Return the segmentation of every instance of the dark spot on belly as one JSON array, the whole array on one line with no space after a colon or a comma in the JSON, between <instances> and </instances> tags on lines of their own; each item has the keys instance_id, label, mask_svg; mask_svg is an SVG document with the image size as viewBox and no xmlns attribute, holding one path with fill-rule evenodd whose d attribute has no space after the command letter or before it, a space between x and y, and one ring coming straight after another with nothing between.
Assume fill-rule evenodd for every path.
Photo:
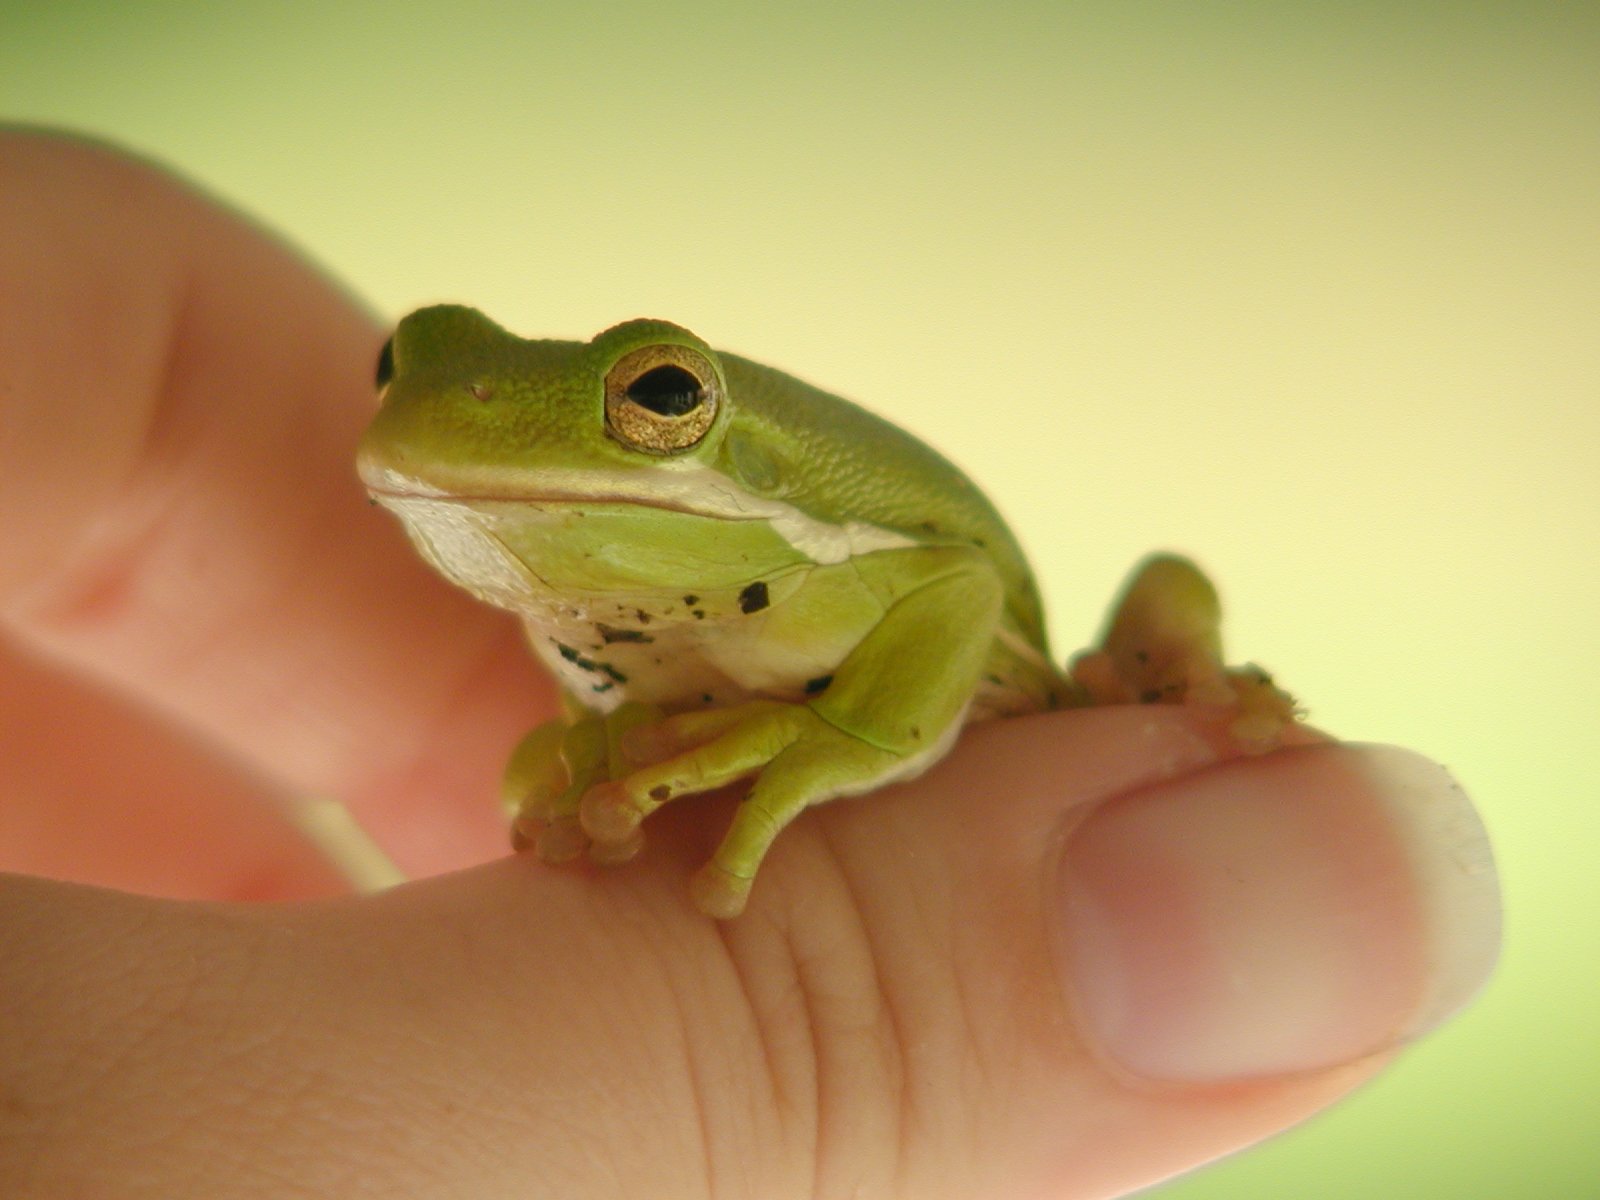
<instances>
[{"instance_id":1,"label":"dark spot on belly","mask_svg":"<svg viewBox=\"0 0 1600 1200\"><path fill-rule=\"evenodd\" d=\"M757 612L767 607L770 603L767 584L763 582L757 582L749 585L742 590L739 597L740 610L746 614Z\"/></svg>"},{"instance_id":2,"label":"dark spot on belly","mask_svg":"<svg viewBox=\"0 0 1600 1200\"><path fill-rule=\"evenodd\" d=\"M599 662L585 656L575 648L559 642L555 644L561 657L585 672L604 674L616 683L627 683L627 676L608 663Z\"/></svg>"},{"instance_id":3,"label":"dark spot on belly","mask_svg":"<svg viewBox=\"0 0 1600 1200\"><path fill-rule=\"evenodd\" d=\"M639 630L617 628L597 622L596 627L604 643L609 644L617 642L638 643L646 643L653 642L653 637Z\"/></svg>"},{"instance_id":4,"label":"dark spot on belly","mask_svg":"<svg viewBox=\"0 0 1600 1200\"><path fill-rule=\"evenodd\" d=\"M699 602L699 596L692 594L688 594L683 597L683 603L687 606L692 607Z\"/></svg>"}]
</instances>

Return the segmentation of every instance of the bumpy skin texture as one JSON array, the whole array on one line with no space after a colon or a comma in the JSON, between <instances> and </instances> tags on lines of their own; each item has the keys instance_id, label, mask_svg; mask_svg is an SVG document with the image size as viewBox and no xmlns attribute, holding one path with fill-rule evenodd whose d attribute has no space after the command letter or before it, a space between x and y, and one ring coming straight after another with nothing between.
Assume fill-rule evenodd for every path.
<instances>
[{"instance_id":1,"label":"bumpy skin texture","mask_svg":"<svg viewBox=\"0 0 1600 1200\"><path fill-rule=\"evenodd\" d=\"M771 841L807 806L915 775L945 754L964 721L1090 703L1203 703L1241 712L1236 732L1262 749L1274 744L1291 706L1260 674L1223 668L1215 590L1192 563L1162 555L1140 569L1111 621L1102 652L1084 657L1070 678L1052 666L1037 591L1014 538L985 496L949 462L910 435L848 402L758 364L714 351L691 332L657 319L625 322L584 343L517 339L472 309L438 305L401 321L379 364L384 403L361 445L360 468L375 498L400 516L426 560L469 591L522 617L532 646L571 696L572 721L535 729L515 751L504 789L517 845L533 844L547 861L626 862L643 848L642 820L671 800L747 779L751 784L718 851L691 884L697 906L715 917L737 916Z\"/></svg>"}]
</instances>

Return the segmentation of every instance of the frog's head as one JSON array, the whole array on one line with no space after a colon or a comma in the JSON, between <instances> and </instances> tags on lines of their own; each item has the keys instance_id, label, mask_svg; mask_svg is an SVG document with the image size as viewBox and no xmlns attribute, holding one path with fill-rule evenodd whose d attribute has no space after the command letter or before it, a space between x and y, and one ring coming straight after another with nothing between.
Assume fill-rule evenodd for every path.
<instances>
[{"instance_id":1,"label":"frog's head","mask_svg":"<svg viewBox=\"0 0 1600 1200\"><path fill-rule=\"evenodd\" d=\"M362 478L374 494L494 499L547 498L662 502L678 487L688 489L713 461L729 423L728 387L716 354L692 332L662 320L633 320L607 330L587 343L520 339L469 307L435 305L406 316L384 348L376 372L382 407L364 436L358 460Z\"/></svg>"}]
</instances>

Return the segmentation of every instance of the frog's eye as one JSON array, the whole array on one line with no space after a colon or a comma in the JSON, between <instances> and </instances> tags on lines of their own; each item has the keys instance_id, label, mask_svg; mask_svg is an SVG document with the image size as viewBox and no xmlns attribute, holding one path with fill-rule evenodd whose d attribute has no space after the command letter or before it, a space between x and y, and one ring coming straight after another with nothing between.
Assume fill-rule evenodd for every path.
<instances>
[{"instance_id":1,"label":"frog's eye","mask_svg":"<svg viewBox=\"0 0 1600 1200\"><path fill-rule=\"evenodd\" d=\"M391 381L393 374L393 337L385 341L377 361L375 373L375 387L381 391Z\"/></svg>"},{"instance_id":2,"label":"frog's eye","mask_svg":"<svg viewBox=\"0 0 1600 1200\"><path fill-rule=\"evenodd\" d=\"M678 453L700 443L713 423L721 398L716 372L704 355L688 347L663 343L634 350L617 361L605 376L605 404L607 431L618 440L636 450L663 455Z\"/></svg>"}]
</instances>

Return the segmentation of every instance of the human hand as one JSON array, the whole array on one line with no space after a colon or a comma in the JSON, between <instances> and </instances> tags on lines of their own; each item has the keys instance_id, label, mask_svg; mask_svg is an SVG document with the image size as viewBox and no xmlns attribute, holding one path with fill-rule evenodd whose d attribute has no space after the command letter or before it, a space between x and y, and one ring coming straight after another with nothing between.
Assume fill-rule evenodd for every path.
<instances>
[{"instance_id":1,"label":"human hand","mask_svg":"<svg viewBox=\"0 0 1600 1200\"><path fill-rule=\"evenodd\" d=\"M1236 760L1182 709L1100 709L994 723L971 730L951 757L915 783L807 812L775 847L745 917L724 926L696 914L683 886L725 822L701 803L671 806L650 821L650 853L627 868L555 870L506 856L491 796L506 746L555 701L505 620L431 577L353 479L350 451L371 411L370 366L383 334L344 297L263 235L157 172L61 139L0 135L0 611L3 615L0 854L10 868L184 898L177 901L16 876L0 880L0 1194L234 1197L373 1193L451 1196L1104 1196L1138 1188L1291 1125L1375 1074L1392 1052L1464 1003L1490 971L1498 938L1497 890L1481 826L1445 774L1406 752L1312 744ZM418 883L352 897L287 818L285 797L337 794Z\"/></svg>"}]
</instances>

